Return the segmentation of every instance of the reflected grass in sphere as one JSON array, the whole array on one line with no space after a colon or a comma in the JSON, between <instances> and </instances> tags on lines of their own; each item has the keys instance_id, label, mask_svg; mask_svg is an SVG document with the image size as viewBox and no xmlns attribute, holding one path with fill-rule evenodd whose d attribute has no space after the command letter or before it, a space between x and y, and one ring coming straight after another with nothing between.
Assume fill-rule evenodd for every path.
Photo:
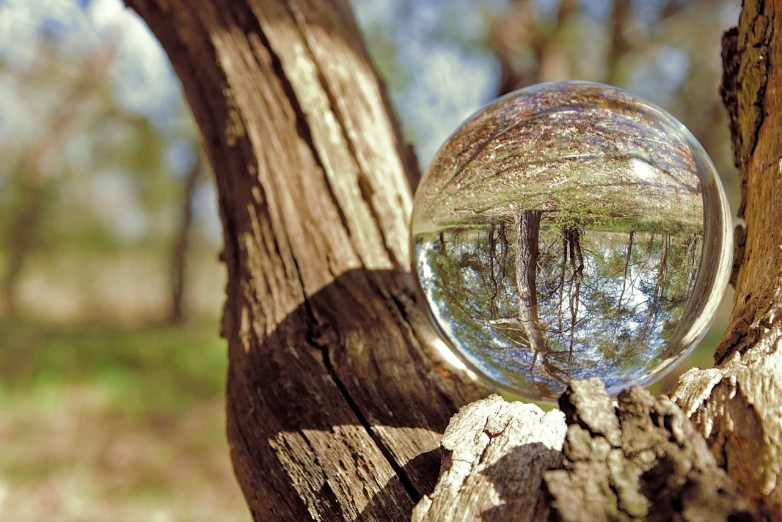
<instances>
[{"instance_id":1,"label":"reflected grass in sphere","mask_svg":"<svg viewBox=\"0 0 782 522\"><path fill-rule=\"evenodd\" d=\"M450 348L469 368L506 391L535 400L555 401L571 379L601 378L612 395L632 385L649 385L675 367L704 336L727 286L732 242L728 204L713 164L693 135L667 112L619 88L586 82L559 82L533 86L499 98L470 117L440 148L417 189L411 225L414 270L433 322Z\"/></svg>"}]
</instances>

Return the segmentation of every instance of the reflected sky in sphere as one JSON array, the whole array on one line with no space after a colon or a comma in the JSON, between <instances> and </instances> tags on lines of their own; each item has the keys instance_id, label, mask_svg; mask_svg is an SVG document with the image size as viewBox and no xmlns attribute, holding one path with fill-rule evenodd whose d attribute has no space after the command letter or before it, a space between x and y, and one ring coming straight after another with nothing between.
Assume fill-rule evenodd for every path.
<instances>
[{"instance_id":1,"label":"reflected sky in sphere","mask_svg":"<svg viewBox=\"0 0 782 522\"><path fill-rule=\"evenodd\" d=\"M413 267L435 326L457 356L480 375L507 391L535 400L554 401L571 379L601 377L612 395L631 385L646 385L662 377L689 353L705 334L727 286L732 246L729 211L718 176L709 158L688 130L665 111L616 87L584 82L560 82L529 87L496 100L469 118L439 149L417 190L412 220Z\"/></svg>"}]
</instances>

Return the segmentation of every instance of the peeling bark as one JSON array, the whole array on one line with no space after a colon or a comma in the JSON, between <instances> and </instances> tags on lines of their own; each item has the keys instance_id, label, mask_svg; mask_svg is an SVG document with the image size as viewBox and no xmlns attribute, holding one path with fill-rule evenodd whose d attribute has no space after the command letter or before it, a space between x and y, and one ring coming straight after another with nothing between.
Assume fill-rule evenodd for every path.
<instances>
[{"instance_id":1,"label":"peeling bark","mask_svg":"<svg viewBox=\"0 0 782 522\"><path fill-rule=\"evenodd\" d=\"M716 368L704 370L692 369L683 375L672 398L688 415L707 442L720 467L726 470L743 494L753 500L769 520L779 520L782 513L782 489L779 484L782 458L782 418L779 413L782 400L779 388L782 369L782 354L779 349L782 328L775 326L765 334L763 339L744 354L735 353Z\"/></svg>"},{"instance_id":2,"label":"peeling bark","mask_svg":"<svg viewBox=\"0 0 782 522\"><path fill-rule=\"evenodd\" d=\"M646 391L636 388L623 392L615 402L610 400L600 379L573 382L559 401L560 411L554 410L545 414L533 405L506 402L495 396L466 406L452 420L441 442L446 453L439 481L433 493L423 498L414 510L413 521L457 520L528 521L538 520L585 521L630 521L634 520L717 521L759 520L760 516L752 502L744 498L714 457L685 414L667 396L655 399Z\"/></svg>"}]
</instances>

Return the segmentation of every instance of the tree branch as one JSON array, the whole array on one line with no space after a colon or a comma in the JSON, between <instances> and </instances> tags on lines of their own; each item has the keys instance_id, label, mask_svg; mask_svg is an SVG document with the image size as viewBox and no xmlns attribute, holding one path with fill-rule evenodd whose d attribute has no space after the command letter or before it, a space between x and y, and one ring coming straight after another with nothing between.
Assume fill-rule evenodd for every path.
<instances>
[{"instance_id":1,"label":"tree branch","mask_svg":"<svg viewBox=\"0 0 782 522\"><path fill-rule=\"evenodd\" d=\"M633 388L619 394L616 407L612 404L600 380L574 381L558 403L567 416L568 429L563 469L546 472L545 487L553 498L551 504L558 520L566 521L601 520L677 520L686 521L755 520L757 516L752 505L743 498L724 471L717 466L704 441L681 410L665 396L655 400L645 389Z\"/></svg>"},{"instance_id":2,"label":"tree branch","mask_svg":"<svg viewBox=\"0 0 782 522\"><path fill-rule=\"evenodd\" d=\"M419 175L388 109L388 101L370 63L347 1L128 0L157 36L173 62L204 138L205 147L216 177L225 241L222 257L229 271L222 331L229 343L228 428L235 471L256 520L408 519L415 501L434 487L440 462L439 441L450 417L464 403L487 394L482 387L435 356L439 341L431 330L408 272L408 225L412 199L410 187Z\"/></svg>"},{"instance_id":3,"label":"tree branch","mask_svg":"<svg viewBox=\"0 0 782 522\"><path fill-rule=\"evenodd\" d=\"M683 375L672 397L691 418L708 443L720 466L727 470L742 492L758 504L769 519L778 519L782 510L782 485L780 480L782 453L782 391L780 387L782 362L778 347L782 337L780 289L782 285L782 251L780 247L779 225L782 221L782 144L778 136L782 124L782 102L779 95L782 84L782 5L779 0L744 1L738 27L728 31L723 39L724 76L721 93L729 113L736 164L740 171L742 195L738 216L746 221L746 229L737 227L734 264L735 296L734 307L727 331L715 354L716 369L692 370Z\"/></svg>"},{"instance_id":4,"label":"tree branch","mask_svg":"<svg viewBox=\"0 0 782 522\"><path fill-rule=\"evenodd\" d=\"M744 1L739 27L725 34L723 56L725 67L722 94L730 115L736 161L742 175L742 202L738 217L746 219L746 232L738 228L736 260L736 300L729 328L715 355L716 369L687 371L671 397L693 421L696 432L684 421L680 411L666 399L655 401L638 390L627 391L619 397L618 426L610 429L611 436L599 435L609 442L605 452L583 457L595 442L594 429L579 434L581 424L589 425L608 414L613 409L599 406L600 399L593 394L580 394L581 404L574 407L578 415L568 414L568 441L564 446L564 469L546 474L546 484L553 497L554 516L566 520L596 520L659 516L668 520L670 507L672 497L683 507L678 516L685 520L702 518L701 509L713 499L715 509L705 519L718 520L732 515L778 520L782 511L782 487L779 483L782 457L782 391L780 387L782 356L778 346L782 337L780 289L782 285L782 251L777 231L782 219L782 142L778 137L782 122L782 103L779 95L782 78L782 38L782 16L776 16L782 5L780 1ZM688 455L672 457L663 432L643 444L658 453L652 467L635 461L634 450L625 446L647 413L672 418L684 432L674 433L664 423L653 429L668 429L673 440L690 442ZM666 482L666 500L648 494L650 485L637 474L639 464ZM697 462L696 470L709 480L680 474L668 464L684 457L684 469ZM567 413L581 383L573 383L577 391L559 404ZM714 461L706 462L699 435L704 437ZM714 462L727 472L737 489L714 468ZM635 475L627 476L626 462L633 462ZM618 463L607 456L613 451L625 464ZM587 516L582 509L588 504L596 507ZM717 250L703 253L707 259L720 254ZM753 505L744 504L742 497L748 498ZM591 442L585 446L584 433Z\"/></svg>"}]
</instances>

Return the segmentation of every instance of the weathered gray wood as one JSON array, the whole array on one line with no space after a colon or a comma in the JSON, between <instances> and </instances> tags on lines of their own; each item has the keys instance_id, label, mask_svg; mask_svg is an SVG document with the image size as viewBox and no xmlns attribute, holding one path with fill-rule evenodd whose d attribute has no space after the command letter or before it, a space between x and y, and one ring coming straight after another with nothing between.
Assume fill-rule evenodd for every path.
<instances>
[{"instance_id":1,"label":"weathered gray wood","mask_svg":"<svg viewBox=\"0 0 782 522\"><path fill-rule=\"evenodd\" d=\"M707 441L719 465L727 471L742 492L756 502L770 520L782 520L782 488L779 483L782 458L782 395L779 388L782 377L782 352L779 345L782 334L780 326L775 326L764 334L762 339L744 354L735 353L717 368L706 370L693 369L683 375L677 389L672 397L692 420L700 433Z\"/></svg>"},{"instance_id":2,"label":"weathered gray wood","mask_svg":"<svg viewBox=\"0 0 782 522\"><path fill-rule=\"evenodd\" d=\"M489 520L496 522L526 520L601 521L664 520L699 521L756 520L759 516L753 504L743 497L723 469L719 468L706 443L684 413L667 396L655 399L645 390L634 388L622 393L615 402L609 398L601 381L594 379L587 381L574 381L560 400L561 411L554 410L545 414L535 405L507 402L496 396L465 406L451 421L442 441L445 455L439 481L433 493L422 498L413 512L414 522Z\"/></svg>"},{"instance_id":3,"label":"weathered gray wood","mask_svg":"<svg viewBox=\"0 0 782 522\"><path fill-rule=\"evenodd\" d=\"M559 465L565 434L564 415L556 410L545 413L534 404L510 403L495 395L464 407L452 419L443 437L442 443L445 453L439 481L433 493L423 498L414 510L412 520L416 522L487 520L485 521L528 521L544 519L548 511L540 487L544 471Z\"/></svg>"}]
</instances>

